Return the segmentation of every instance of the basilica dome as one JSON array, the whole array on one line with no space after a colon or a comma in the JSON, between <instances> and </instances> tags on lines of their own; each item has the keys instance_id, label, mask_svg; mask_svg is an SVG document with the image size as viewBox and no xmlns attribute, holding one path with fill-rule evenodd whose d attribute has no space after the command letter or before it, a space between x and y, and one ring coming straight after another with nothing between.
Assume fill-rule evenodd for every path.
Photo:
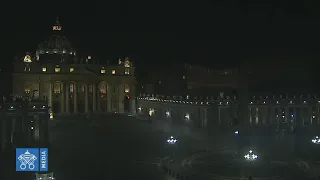
<instances>
[{"instance_id":1,"label":"basilica dome","mask_svg":"<svg viewBox=\"0 0 320 180\"><path fill-rule=\"evenodd\" d=\"M49 39L49 40L43 42L39 44L37 50L37 54L71 54L75 55L75 51L71 44L67 39L62 33L62 27L60 23L58 17L55 24L52 26L53 33Z\"/></svg>"}]
</instances>

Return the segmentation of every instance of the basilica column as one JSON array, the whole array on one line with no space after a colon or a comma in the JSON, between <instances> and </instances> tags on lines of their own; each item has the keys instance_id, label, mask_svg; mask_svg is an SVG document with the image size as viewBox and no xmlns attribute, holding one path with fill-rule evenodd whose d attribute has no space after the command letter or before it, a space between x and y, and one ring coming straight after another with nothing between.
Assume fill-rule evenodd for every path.
<instances>
[{"instance_id":1,"label":"basilica column","mask_svg":"<svg viewBox=\"0 0 320 180\"><path fill-rule=\"evenodd\" d=\"M93 112L97 111L96 110L96 97L97 99L96 95L97 87L96 89L96 84L94 84L96 83L92 84L92 88L93 98Z\"/></svg>"},{"instance_id":2,"label":"basilica column","mask_svg":"<svg viewBox=\"0 0 320 180\"><path fill-rule=\"evenodd\" d=\"M1 117L2 121L1 124L2 122L2 134L1 145L3 150L6 146L5 147L6 143L6 140L7 136L6 138L7 132L7 123L6 125L8 117L5 117L4 115L0 115L3 117Z\"/></svg>"},{"instance_id":3,"label":"basilica column","mask_svg":"<svg viewBox=\"0 0 320 180\"><path fill-rule=\"evenodd\" d=\"M68 83L67 82L65 86L66 92L66 112L69 113L70 111L69 99L70 97L69 92L70 94L70 90L69 87L70 89L70 84Z\"/></svg>"},{"instance_id":4,"label":"basilica column","mask_svg":"<svg viewBox=\"0 0 320 180\"><path fill-rule=\"evenodd\" d=\"M51 109L52 112L52 102L53 104L52 99L52 84L53 83L49 82L48 93L48 102L49 106Z\"/></svg>"},{"instance_id":5,"label":"basilica column","mask_svg":"<svg viewBox=\"0 0 320 180\"><path fill-rule=\"evenodd\" d=\"M118 90L117 94L118 98L118 112L123 113L124 111L124 99L125 93L124 88L124 84L119 84L118 86Z\"/></svg>"},{"instance_id":6,"label":"basilica column","mask_svg":"<svg viewBox=\"0 0 320 180\"><path fill-rule=\"evenodd\" d=\"M99 84L97 88L97 96L98 108L98 112L102 112L101 105L101 93L100 89L101 85Z\"/></svg>"},{"instance_id":7,"label":"basilica column","mask_svg":"<svg viewBox=\"0 0 320 180\"><path fill-rule=\"evenodd\" d=\"M77 101L78 103L77 98L77 92L78 92L77 88L77 84L75 82L74 84L73 90L74 92L73 91L74 97L74 113L77 113L77 109L78 111L77 106Z\"/></svg>"},{"instance_id":8,"label":"basilica column","mask_svg":"<svg viewBox=\"0 0 320 180\"><path fill-rule=\"evenodd\" d=\"M87 113L89 111L88 108L88 85L86 84L84 85L85 89L85 112Z\"/></svg>"},{"instance_id":9,"label":"basilica column","mask_svg":"<svg viewBox=\"0 0 320 180\"><path fill-rule=\"evenodd\" d=\"M111 92L114 92L110 89L113 89L113 84L112 86L109 82L106 86L108 87L106 87L107 89L106 97L107 101L107 112L112 112L112 105L111 96Z\"/></svg>"},{"instance_id":10,"label":"basilica column","mask_svg":"<svg viewBox=\"0 0 320 180\"><path fill-rule=\"evenodd\" d=\"M64 92L65 91L64 84L65 83L61 82L60 89L61 89L60 96L61 100L60 98L60 107L61 105L60 109L61 107L60 113L63 113L65 110L65 105L64 98L65 100L64 95L65 95Z\"/></svg>"}]
</instances>

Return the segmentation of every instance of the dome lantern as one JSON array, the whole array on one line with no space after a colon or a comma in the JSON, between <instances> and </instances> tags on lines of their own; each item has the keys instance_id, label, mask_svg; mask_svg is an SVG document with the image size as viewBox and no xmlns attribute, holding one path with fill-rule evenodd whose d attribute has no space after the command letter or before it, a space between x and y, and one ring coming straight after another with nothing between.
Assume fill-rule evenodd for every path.
<instances>
[{"instance_id":1,"label":"dome lantern","mask_svg":"<svg viewBox=\"0 0 320 180\"><path fill-rule=\"evenodd\" d=\"M60 22L58 17L57 16L55 24L53 26L53 31L61 31L62 29Z\"/></svg>"}]
</instances>

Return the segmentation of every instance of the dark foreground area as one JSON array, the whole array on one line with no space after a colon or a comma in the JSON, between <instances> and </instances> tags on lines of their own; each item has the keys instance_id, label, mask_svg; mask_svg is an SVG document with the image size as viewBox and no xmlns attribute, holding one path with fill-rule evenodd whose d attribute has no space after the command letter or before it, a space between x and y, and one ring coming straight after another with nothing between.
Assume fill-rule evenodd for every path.
<instances>
[{"instance_id":1,"label":"dark foreground area","mask_svg":"<svg viewBox=\"0 0 320 180\"><path fill-rule=\"evenodd\" d=\"M218 176L246 177L250 174L259 174L267 177L271 175L283 175L284 169L290 164L290 169L299 169L295 162L299 158L305 159L312 167L319 148L312 147L306 139L297 139L298 142L305 142L303 143L293 143L289 141L291 136L282 141L272 140L265 140L259 144L264 144L266 154L272 153L272 158L268 165L262 164L253 168L249 168L251 172L247 172L243 167L229 155L225 157L220 154L201 156L196 156L188 160L187 154L192 151L204 149L235 149L237 137L231 138L219 136L215 138L211 137L200 136L186 129L171 124L158 121L149 122L144 120L140 120L135 117L117 114L94 115L89 120L83 116L56 117L55 120L50 121L50 135L51 145L49 148L49 168L50 172L54 172L56 180L97 179L111 180L136 179L168 180L173 178L163 172L159 166L161 159L174 154L180 155L187 167L199 174L212 174L212 178ZM3 170L5 177L0 179L11 180L34 180L33 173L21 173L15 172L15 152L1 154L2 164L1 170ZM174 136L178 138L178 143L174 145L167 144L166 141L170 136ZM266 139L262 136L253 144L258 144L260 140ZM317 168L309 167L310 171L318 172ZM308 177L307 173L302 173L300 177ZM176 163L171 166L179 168L180 164ZM260 149L261 156L263 156L263 149ZM299 156L298 154L303 154L309 157ZM296 149L294 153L289 149ZM255 172L251 170L258 168ZM270 164L273 168L269 168Z\"/></svg>"},{"instance_id":2,"label":"dark foreground area","mask_svg":"<svg viewBox=\"0 0 320 180\"><path fill-rule=\"evenodd\" d=\"M61 117L50 122L51 144L49 148L49 161L50 171L54 172L56 180L65 179L75 180L78 179L104 179L108 180L119 179L147 179L160 180L167 179L166 175L159 169L159 163L161 159L174 153L180 151L188 151L189 147L193 147L192 140L185 137L182 143L172 146L168 145L166 141L172 134L171 130L165 130L154 123L139 120L134 117L130 117L125 115L109 114L110 115L97 116L93 117L89 120L84 117ZM32 179L32 173L23 173L14 172L14 164L15 160L14 151L10 155L6 152L6 158L8 162L12 159L10 166L4 166L7 171L7 177L4 179L20 179L27 180Z\"/></svg>"}]
</instances>

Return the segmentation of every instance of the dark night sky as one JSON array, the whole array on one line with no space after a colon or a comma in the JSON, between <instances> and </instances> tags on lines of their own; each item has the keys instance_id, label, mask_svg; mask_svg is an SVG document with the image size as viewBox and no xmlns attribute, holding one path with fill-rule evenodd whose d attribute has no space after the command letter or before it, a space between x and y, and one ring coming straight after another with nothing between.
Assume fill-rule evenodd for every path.
<instances>
[{"instance_id":1,"label":"dark night sky","mask_svg":"<svg viewBox=\"0 0 320 180\"><path fill-rule=\"evenodd\" d=\"M6 34L4 43L7 59L2 59L2 64L6 64L17 53L22 53L28 51L34 51L39 43L49 37L56 16L59 16L67 37L82 55L91 55L97 58L115 60L119 57L128 56L135 60L138 67L157 66L176 62L187 61L193 63L209 65L215 67L238 64L239 60L248 59L253 63L260 67L286 66L313 69L318 63L319 45L320 15L319 2L310 0L304 1L249 1L223 0L207 1L199 0L197 1L176 2L170 1L111 1L103 2L89 1L64 3L67 1L36 2L32 3L28 2L21 3L11 2L2 17L6 17L4 21Z\"/></svg>"}]
</instances>

